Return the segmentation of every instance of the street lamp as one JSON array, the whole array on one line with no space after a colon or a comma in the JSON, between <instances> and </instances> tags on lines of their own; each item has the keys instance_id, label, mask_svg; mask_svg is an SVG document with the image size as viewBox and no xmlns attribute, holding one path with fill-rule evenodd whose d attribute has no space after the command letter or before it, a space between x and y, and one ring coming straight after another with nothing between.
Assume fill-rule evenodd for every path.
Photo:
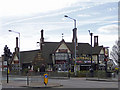
<instances>
[{"instance_id":1,"label":"street lamp","mask_svg":"<svg viewBox=\"0 0 120 90\"><path fill-rule=\"evenodd\" d=\"M74 19L66 15L63 16L71 19L74 20L74 28L76 28L76 19Z\"/></svg>"},{"instance_id":2,"label":"street lamp","mask_svg":"<svg viewBox=\"0 0 120 90\"><path fill-rule=\"evenodd\" d=\"M20 32L17 32L12 30L8 30L9 32L13 32L19 34L19 71L21 69L20 60Z\"/></svg>"},{"instance_id":3,"label":"street lamp","mask_svg":"<svg viewBox=\"0 0 120 90\"><path fill-rule=\"evenodd\" d=\"M92 65L92 35L94 34L89 31L91 30L88 30L91 37L91 70L93 68Z\"/></svg>"},{"instance_id":4,"label":"street lamp","mask_svg":"<svg viewBox=\"0 0 120 90\"><path fill-rule=\"evenodd\" d=\"M74 19L66 15L64 15L64 17L74 20L74 29L72 30L75 30L75 36L74 40L75 48L75 77L76 75L76 29L77 31L76 24L76 19Z\"/></svg>"}]
</instances>

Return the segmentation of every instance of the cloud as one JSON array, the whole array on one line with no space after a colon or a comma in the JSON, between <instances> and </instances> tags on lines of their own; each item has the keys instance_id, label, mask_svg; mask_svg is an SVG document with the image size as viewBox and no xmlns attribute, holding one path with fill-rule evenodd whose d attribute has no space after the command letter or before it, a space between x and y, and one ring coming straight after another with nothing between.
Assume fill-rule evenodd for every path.
<instances>
[{"instance_id":1,"label":"cloud","mask_svg":"<svg viewBox=\"0 0 120 90\"><path fill-rule=\"evenodd\" d=\"M108 8L108 11L113 11L118 9L118 7L115 8L115 7L111 8Z\"/></svg>"},{"instance_id":2,"label":"cloud","mask_svg":"<svg viewBox=\"0 0 120 90\"><path fill-rule=\"evenodd\" d=\"M79 26L91 24L95 24L102 25L109 24L118 23L118 21L113 20L113 21L110 19L116 19L117 18L117 14L116 16L111 16L103 17L97 18L99 17L92 18L85 20L81 20L77 21L77 25ZM82 23L81 24L81 22L82 22Z\"/></svg>"},{"instance_id":3,"label":"cloud","mask_svg":"<svg viewBox=\"0 0 120 90\"><path fill-rule=\"evenodd\" d=\"M98 30L98 32L103 33L111 33L119 31L118 30L118 25L114 24L110 25L108 25L100 27Z\"/></svg>"},{"instance_id":4,"label":"cloud","mask_svg":"<svg viewBox=\"0 0 120 90\"><path fill-rule=\"evenodd\" d=\"M90 2L92 3L83 3L81 7L80 2L86 2L82 0L59 0L61 1L56 0L18 0L0 0L4 3L0 3L0 17L2 17L2 21L1 26L2 24L2 29L0 29L0 33L1 37L0 39L1 43L0 45L1 45L0 49L1 51L0 53L3 53L3 49L6 44L9 46L12 51L14 51L15 43L15 37L19 35L13 33L9 34L8 29L11 29L16 31L21 32L21 50L25 50L38 48L40 47L36 47L36 42L39 41L40 37L40 30L43 29L45 30L45 39L46 37L48 41L60 41L62 38L61 33L64 33L65 35L64 34L65 41L71 41L72 39L72 33L70 37L70 32L72 32L73 25L73 21L69 20L62 20L65 14L69 14L72 17L74 17L74 15L78 15L82 17L85 17L90 16L85 13L83 13L80 11L87 11L87 9L92 9L92 8L101 4L102 4L106 5L103 3L97 3L93 1L89 0L85 0ZM87 25L85 26L86 28L88 24L93 23L97 23L101 24L110 22L109 20L117 18L116 16L107 16L90 18L86 20L77 20L78 27L80 25ZM90 42L90 38L89 35L79 35L78 38L79 42ZM91 15L101 14L101 11L97 11L99 12L92 12L91 14L89 13ZM106 37L106 38L105 42L101 41L102 44L106 44L105 43L109 37ZM101 37L105 37L107 35L105 35ZM77 12L81 12L82 14L78 13ZM83 32L80 33L83 34ZM104 40L104 39L105 38L101 39ZM108 46L108 44L105 45ZM78 4L77 6L75 5ZM110 43L111 45L111 40ZM102 1L104 0L100 0ZM1 9L2 7L2 11Z\"/></svg>"},{"instance_id":5,"label":"cloud","mask_svg":"<svg viewBox=\"0 0 120 90\"><path fill-rule=\"evenodd\" d=\"M47 12L53 10L60 9L65 7L69 7L73 4L79 1L80 0L58 0L60 1L54 0L4 0L0 1L0 9L1 7L0 12L0 16L7 16L20 15L18 16L22 15L26 15L33 14L39 12Z\"/></svg>"},{"instance_id":6,"label":"cloud","mask_svg":"<svg viewBox=\"0 0 120 90\"><path fill-rule=\"evenodd\" d=\"M15 17L11 17L14 18L14 19L9 20L7 17L7 20L4 14L4 17L2 19L3 25L8 25L10 24L22 22L35 20L36 19L44 18L53 17L60 15L68 14L70 13L74 13L79 11L83 11L83 10L91 8L97 6L101 4L105 4L104 3L100 3L96 2L87 3L83 2L85 3L82 2L82 6L80 5L79 4L79 8L64 10L63 11L62 9L66 7L73 6L71 7L75 7L75 5L78 1L79 3L79 0L68 2L70 3L67 3L67 0L63 2L59 2L62 3L64 3L63 6L61 4L59 8L54 8L53 10L58 10L56 11L58 12L50 12L52 10L47 10L45 11L48 13L43 13L43 15L41 15L42 10L40 8L43 7L39 5L39 8L37 10L32 10L37 12L36 13L40 14L36 16L32 15L33 14L35 13L30 10L30 11L31 12L26 11L26 7L22 6L23 10L22 12L18 13L17 14L16 10L12 13L16 13L16 16ZM97 12L94 13L88 14L80 14L77 16L81 17L85 17L92 16L97 14L101 14ZM22 18L18 18L17 15L20 15L21 13L24 17ZM25 17L25 13L29 14L31 16ZM29 9L33 8L32 9L36 7L38 4L33 7L29 7L31 8ZM19 7L20 6L16 7L16 9L18 8L17 12L18 10L19 12ZM109 17L105 17L105 18L109 19L107 18L111 19ZM61 9L62 11L60 11L57 9ZM101 20L105 19L103 18L99 19ZM57 2L54 2L55 5ZM49 8L49 5L46 7ZM8 14L5 15L9 15L9 11L8 13ZM41 1L40 5L42 3ZM9 10L10 12L10 9L8 9ZM68 5L66 4L70 4ZM56 7L56 5L54 6ZM48 12L46 11L50 11ZM66 5L68 6L65 6ZM9 17L11 18L10 16Z\"/></svg>"},{"instance_id":7,"label":"cloud","mask_svg":"<svg viewBox=\"0 0 120 90\"><path fill-rule=\"evenodd\" d=\"M91 15L85 14L79 14L78 17L89 17Z\"/></svg>"},{"instance_id":8,"label":"cloud","mask_svg":"<svg viewBox=\"0 0 120 90\"><path fill-rule=\"evenodd\" d=\"M75 9L63 11L58 12L54 13L45 13L47 14L40 16L42 15L38 16L34 16L30 17L25 18L27 17L18 19L7 21L9 22L5 21L6 19L5 20L3 18L2 22L3 21L2 25L4 25L2 26L7 25L17 23L29 21L32 20L30 21L37 19L45 18L54 17L60 15L64 15L69 13L73 13L79 11L87 9L91 7L92 7L94 6L90 6L86 7L83 7ZM80 16L84 16L84 17L89 15L81 14L83 15L77 15ZM6 22L4 24L4 21ZM63 20L64 20L64 19L63 18Z\"/></svg>"},{"instance_id":9,"label":"cloud","mask_svg":"<svg viewBox=\"0 0 120 90\"><path fill-rule=\"evenodd\" d=\"M60 1L56 0L1 0L0 3L0 16L10 16L17 15L19 16L24 15L28 15L32 14L30 15L40 12L48 12L48 11L61 9L67 7L69 7L76 4L80 2L93 2L97 3L104 2L102 3L108 2L112 2L112 1L116 2L119 0L99 0L101 1L93 0L58 0Z\"/></svg>"}]
</instances>

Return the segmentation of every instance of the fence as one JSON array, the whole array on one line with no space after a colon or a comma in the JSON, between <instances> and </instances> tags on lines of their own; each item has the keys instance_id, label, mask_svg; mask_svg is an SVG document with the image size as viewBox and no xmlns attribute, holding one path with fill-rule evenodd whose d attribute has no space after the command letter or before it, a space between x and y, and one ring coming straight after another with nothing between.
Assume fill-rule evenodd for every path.
<instances>
[{"instance_id":1,"label":"fence","mask_svg":"<svg viewBox=\"0 0 120 90\"><path fill-rule=\"evenodd\" d=\"M97 80L107 80L118 81L118 75L114 73L110 72L106 72L108 73L99 71L97 72L89 73L91 72L86 73L86 80L94 80L92 79Z\"/></svg>"},{"instance_id":2,"label":"fence","mask_svg":"<svg viewBox=\"0 0 120 90\"><path fill-rule=\"evenodd\" d=\"M68 76L68 73L67 72L63 73L65 72L43 72L45 73L36 72L38 73L34 72L29 72L25 75L18 75L20 74L16 75L13 75L13 73L10 73L8 77L10 77L8 79L10 84L11 83L13 82L16 83L16 84L22 82L20 83L24 83L24 85L28 86L29 85L33 85L44 86L44 74L47 73L48 75L48 84L50 85L54 85L59 84L60 86L61 82L61 79L65 79L66 78L67 80ZM2 83L5 85L7 82L7 76L6 72L3 72L2 79Z\"/></svg>"}]
</instances>

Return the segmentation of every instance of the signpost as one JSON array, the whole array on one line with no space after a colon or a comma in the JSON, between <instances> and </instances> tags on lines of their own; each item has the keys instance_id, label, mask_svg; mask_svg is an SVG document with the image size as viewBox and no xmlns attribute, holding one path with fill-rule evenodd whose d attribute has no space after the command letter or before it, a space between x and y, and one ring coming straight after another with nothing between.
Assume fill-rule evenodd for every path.
<instances>
[{"instance_id":1,"label":"signpost","mask_svg":"<svg viewBox=\"0 0 120 90\"><path fill-rule=\"evenodd\" d=\"M9 65L8 61L11 57L11 53L9 47L8 49L7 45L5 45L4 50L4 65L7 65L7 84L9 80Z\"/></svg>"},{"instance_id":2,"label":"signpost","mask_svg":"<svg viewBox=\"0 0 120 90\"><path fill-rule=\"evenodd\" d=\"M44 84L47 85L48 81L48 74L44 74Z\"/></svg>"},{"instance_id":3,"label":"signpost","mask_svg":"<svg viewBox=\"0 0 120 90\"><path fill-rule=\"evenodd\" d=\"M107 74L107 62L109 59L109 53L108 48L110 47L104 47L104 53L105 59L104 57L105 65L105 70Z\"/></svg>"}]
</instances>

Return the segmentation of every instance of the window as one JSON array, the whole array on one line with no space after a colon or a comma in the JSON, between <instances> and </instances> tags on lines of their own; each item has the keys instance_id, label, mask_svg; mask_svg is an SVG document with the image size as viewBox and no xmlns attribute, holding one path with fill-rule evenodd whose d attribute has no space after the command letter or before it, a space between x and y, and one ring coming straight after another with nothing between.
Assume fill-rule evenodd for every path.
<instances>
[{"instance_id":1,"label":"window","mask_svg":"<svg viewBox=\"0 0 120 90\"><path fill-rule=\"evenodd\" d=\"M104 55L100 54L102 55L99 55L99 59L100 61L104 61L104 57L105 59Z\"/></svg>"},{"instance_id":2,"label":"window","mask_svg":"<svg viewBox=\"0 0 120 90\"><path fill-rule=\"evenodd\" d=\"M55 56L55 60L67 60L69 58L67 57L71 57L71 55L66 53L56 53Z\"/></svg>"}]
</instances>

